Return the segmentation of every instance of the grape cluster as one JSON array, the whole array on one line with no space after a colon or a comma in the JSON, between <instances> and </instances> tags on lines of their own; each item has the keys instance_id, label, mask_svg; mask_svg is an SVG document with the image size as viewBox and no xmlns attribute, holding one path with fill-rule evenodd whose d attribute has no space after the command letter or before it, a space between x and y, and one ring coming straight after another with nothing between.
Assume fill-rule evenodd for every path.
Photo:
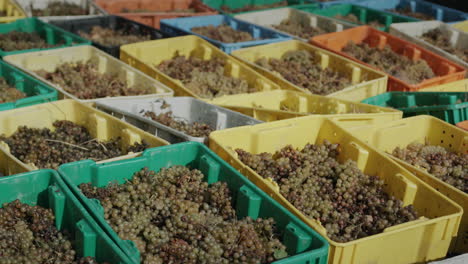
<instances>
[{"instance_id":1,"label":"grape cluster","mask_svg":"<svg viewBox=\"0 0 468 264\"><path fill-rule=\"evenodd\" d=\"M40 35L34 32L30 33L26 32L11 31L7 33L0 34L0 48L4 51L11 51L33 49L42 49L56 47L64 44L63 43L59 43L55 45L49 44L43 39L42 39Z\"/></svg>"},{"instance_id":2,"label":"grape cluster","mask_svg":"<svg viewBox=\"0 0 468 264\"><path fill-rule=\"evenodd\" d=\"M121 96L130 96L143 95L152 93L151 87L137 84L133 86L129 87L126 81L121 78L117 73L102 73L100 72L96 63L90 61L84 62L79 61L79 62L59 64L56 68L54 72L49 72L42 70L37 71L36 73L45 79L57 85L69 93L72 94L80 99L90 99Z\"/></svg>"},{"instance_id":3,"label":"grape cluster","mask_svg":"<svg viewBox=\"0 0 468 264\"><path fill-rule=\"evenodd\" d=\"M272 25L273 28L286 32L290 34L304 39L308 39L315 36L327 33L326 31L319 27L311 26L311 22L310 19L306 20L298 19L294 17L290 16L290 17L282 21L277 25Z\"/></svg>"},{"instance_id":4,"label":"grape cluster","mask_svg":"<svg viewBox=\"0 0 468 264\"><path fill-rule=\"evenodd\" d=\"M425 170L429 173L449 184L466 193L468 193L468 154L457 153L449 151L442 147L426 144L416 143L412 143L404 148L398 147L394 149L392 155L417 167Z\"/></svg>"},{"instance_id":5,"label":"grape cluster","mask_svg":"<svg viewBox=\"0 0 468 264\"><path fill-rule=\"evenodd\" d=\"M75 3L70 3L66 1L54 0L55 1L50 1L44 9L35 8L31 8L33 16L63 16L84 15L88 15L88 11L79 5Z\"/></svg>"},{"instance_id":6,"label":"grape cluster","mask_svg":"<svg viewBox=\"0 0 468 264\"><path fill-rule=\"evenodd\" d=\"M444 31L439 28L435 28L422 34L420 38L442 49L447 52L452 54L458 57L464 61L468 63L468 49L455 47L450 41L451 37L451 31Z\"/></svg>"},{"instance_id":7,"label":"grape cluster","mask_svg":"<svg viewBox=\"0 0 468 264\"><path fill-rule=\"evenodd\" d=\"M226 76L225 75L225 61L220 58L213 58L209 60L204 60L194 57L187 58L176 53L173 59L163 61L156 67L160 70L172 78L182 81L186 88L190 90L200 97L209 99L226 95L256 92L255 88L250 87L247 81L242 79Z\"/></svg>"},{"instance_id":8,"label":"grape cluster","mask_svg":"<svg viewBox=\"0 0 468 264\"><path fill-rule=\"evenodd\" d=\"M237 30L233 29L230 25L222 24L218 26L211 25L199 27L194 27L190 30L195 33L209 38L215 40L225 43L235 43L242 42L251 41L255 40L249 32Z\"/></svg>"},{"instance_id":9,"label":"grape cluster","mask_svg":"<svg viewBox=\"0 0 468 264\"><path fill-rule=\"evenodd\" d=\"M0 77L0 104L9 102L13 102L20 99L25 98L27 95L19 90L15 88L10 86L4 78Z\"/></svg>"},{"instance_id":10,"label":"grape cluster","mask_svg":"<svg viewBox=\"0 0 468 264\"><path fill-rule=\"evenodd\" d=\"M297 85L310 91L314 94L325 95L344 89L351 84L349 78L342 73L333 70L328 67L324 69L321 68L319 59L312 54L305 50L296 50L292 51L288 51L279 59L272 58L268 59L264 57L259 59L254 63L269 70L280 73L282 77L296 85Z\"/></svg>"},{"instance_id":11,"label":"grape cluster","mask_svg":"<svg viewBox=\"0 0 468 264\"><path fill-rule=\"evenodd\" d=\"M187 134L194 137L208 137L211 132L215 130L208 125L209 124L195 122L191 123L176 117L173 115L172 111L167 112L163 113L157 114L151 111L146 111L144 114L145 117L148 117L155 121Z\"/></svg>"},{"instance_id":12,"label":"grape cluster","mask_svg":"<svg viewBox=\"0 0 468 264\"><path fill-rule=\"evenodd\" d=\"M69 121L63 120L53 122L54 132L47 128L29 128L25 126L20 126L15 133L8 137L0 135L0 141L6 142L10 149L11 154L25 163L34 165L39 168L49 168L56 169L62 164L75 161L87 159L92 159L98 161L120 156L131 152L140 152L148 147L147 142L137 143L128 147L124 153L121 149L121 139L119 138L104 142L93 138L86 128Z\"/></svg>"},{"instance_id":13,"label":"grape cluster","mask_svg":"<svg viewBox=\"0 0 468 264\"><path fill-rule=\"evenodd\" d=\"M163 168L157 173L146 168L135 173L132 179L121 185L112 183L108 186L103 188L94 187L90 184L81 184L80 188L84 195L90 198L96 198L100 200L105 212L105 218L120 238L134 241L139 250L144 264L155 263L268 263L280 258L287 256L285 246L278 240L279 236L273 219L260 219L254 220L248 217L239 220L236 216L236 212L232 205L232 196L225 182L217 182L210 185L203 180L204 176L200 171L182 166L174 166L169 168Z\"/></svg>"},{"instance_id":14,"label":"grape cluster","mask_svg":"<svg viewBox=\"0 0 468 264\"><path fill-rule=\"evenodd\" d=\"M346 53L391 75L410 84L416 84L421 82L426 79L432 78L436 76L425 60L421 59L414 61L407 57L396 53L387 45L385 48L381 50L377 48L370 47L367 43L357 44L351 42L342 50Z\"/></svg>"},{"instance_id":15,"label":"grape cluster","mask_svg":"<svg viewBox=\"0 0 468 264\"><path fill-rule=\"evenodd\" d=\"M79 259L66 233L62 233L55 228L55 218L52 210L37 206L32 206L21 203L18 199L13 202L4 204L0 211L0 264L34 264L38 263L43 264L49 263L60 264L97 264L94 258L88 257Z\"/></svg>"},{"instance_id":16,"label":"grape cluster","mask_svg":"<svg viewBox=\"0 0 468 264\"><path fill-rule=\"evenodd\" d=\"M280 193L299 210L310 218L319 220L326 229L328 238L338 242L347 242L380 233L386 228L417 219L417 215L411 204L404 207L402 201L387 194L384 190L385 183L377 177L365 175L351 159L339 164L337 159L340 153L339 145L324 140L324 144L307 144L302 150L298 150L289 145L273 154L268 153L252 154L240 149L235 150L240 160L264 178L270 178L277 182L280 188Z\"/></svg>"},{"instance_id":17,"label":"grape cluster","mask_svg":"<svg viewBox=\"0 0 468 264\"><path fill-rule=\"evenodd\" d=\"M79 33L80 36L102 45L109 46L119 46L139 42L146 41L151 39L151 35L141 35L129 34L122 30L114 30L110 28L105 28L98 26L93 26L89 33L81 31Z\"/></svg>"},{"instance_id":18,"label":"grape cluster","mask_svg":"<svg viewBox=\"0 0 468 264\"><path fill-rule=\"evenodd\" d=\"M390 9L388 11L393 13L397 13L403 15L413 17L422 20L435 20L435 17L431 15L419 12L413 12L411 7L409 5L407 6L402 8Z\"/></svg>"}]
</instances>

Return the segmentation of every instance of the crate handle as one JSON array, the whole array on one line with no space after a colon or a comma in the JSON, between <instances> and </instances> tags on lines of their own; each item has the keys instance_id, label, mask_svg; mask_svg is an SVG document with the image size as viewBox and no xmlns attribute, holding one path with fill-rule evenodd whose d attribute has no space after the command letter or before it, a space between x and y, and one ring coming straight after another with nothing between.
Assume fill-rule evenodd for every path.
<instances>
[{"instance_id":1,"label":"crate handle","mask_svg":"<svg viewBox=\"0 0 468 264\"><path fill-rule=\"evenodd\" d=\"M283 236L283 241L285 245L288 245L288 249L289 253L295 254L300 253L305 251L309 248L313 241L312 237L306 233L303 229L293 222L289 222L285 228L285 232Z\"/></svg>"},{"instance_id":2,"label":"crate handle","mask_svg":"<svg viewBox=\"0 0 468 264\"><path fill-rule=\"evenodd\" d=\"M364 171L369 157L369 151L365 149L355 142L353 141L352 140L349 144L351 149L347 150L348 153L352 152L352 155L357 158L355 158L355 162L356 162L358 168L362 171Z\"/></svg>"},{"instance_id":3,"label":"crate handle","mask_svg":"<svg viewBox=\"0 0 468 264\"><path fill-rule=\"evenodd\" d=\"M94 257L95 257L96 254L97 238L96 232L93 230L85 219L82 219L76 223L76 227L75 236L76 244L79 250L81 250L82 256L87 257L87 256Z\"/></svg>"},{"instance_id":4,"label":"crate handle","mask_svg":"<svg viewBox=\"0 0 468 264\"><path fill-rule=\"evenodd\" d=\"M200 171L204 174L209 185L210 184L211 184L219 181L219 177L221 169L220 164L211 157L208 155L202 155L199 162L199 167Z\"/></svg>"},{"instance_id":5,"label":"crate handle","mask_svg":"<svg viewBox=\"0 0 468 264\"><path fill-rule=\"evenodd\" d=\"M238 216L242 218L247 216L255 220L259 217L259 213L260 211L262 199L254 190L247 186L243 184L240 188L237 195L236 208L236 212Z\"/></svg>"},{"instance_id":6,"label":"crate handle","mask_svg":"<svg viewBox=\"0 0 468 264\"><path fill-rule=\"evenodd\" d=\"M55 185L52 185L48 187L48 192L49 204L53 211L55 215L55 224L57 229L60 230L62 229L62 225L64 216L65 204L66 197L65 196L59 188L59 187Z\"/></svg>"},{"instance_id":7,"label":"crate handle","mask_svg":"<svg viewBox=\"0 0 468 264\"><path fill-rule=\"evenodd\" d=\"M413 203L416 196L417 190L418 188L416 184L408 179L403 175L401 173L397 173L395 176L400 182L404 184L404 190L400 190L403 191L403 197L401 197L404 207Z\"/></svg>"},{"instance_id":8,"label":"crate handle","mask_svg":"<svg viewBox=\"0 0 468 264\"><path fill-rule=\"evenodd\" d=\"M362 71L360 67L351 63L348 63L347 67L351 68L351 80L352 84L356 84L360 83L361 75L362 75Z\"/></svg>"}]
</instances>

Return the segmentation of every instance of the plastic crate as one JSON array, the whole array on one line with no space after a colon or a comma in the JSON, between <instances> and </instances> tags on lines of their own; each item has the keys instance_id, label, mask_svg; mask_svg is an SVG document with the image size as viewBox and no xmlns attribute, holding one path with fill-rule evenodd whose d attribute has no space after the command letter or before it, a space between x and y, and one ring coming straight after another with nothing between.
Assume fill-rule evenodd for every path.
<instances>
[{"instance_id":1,"label":"plastic crate","mask_svg":"<svg viewBox=\"0 0 468 264\"><path fill-rule=\"evenodd\" d=\"M464 32L468 32L468 20L465 21L461 22L451 25L453 26L451 27L453 27Z\"/></svg>"},{"instance_id":2,"label":"plastic crate","mask_svg":"<svg viewBox=\"0 0 468 264\"><path fill-rule=\"evenodd\" d=\"M433 3L421 0L387 0L383 1L379 0L363 0L357 4L381 10L386 10L404 8L410 8L412 12L416 12L425 14L433 16L437 20L445 22L452 22L463 21L468 19L468 14L464 12ZM409 16L403 16L409 18Z\"/></svg>"},{"instance_id":3,"label":"plastic crate","mask_svg":"<svg viewBox=\"0 0 468 264\"><path fill-rule=\"evenodd\" d=\"M441 146L455 152L468 154L468 132L440 120L434 117L428 116L417 116L374 126L365 126L353 128L349 131L354 135L380 151L388 153L392 153L396 147L405 147L411 143L415 142ZM425 171L396 158L392 158L395 160L422 180L461 206L465 213L468 209L468 194L444 182ZM468 214L464 213L460 223L457 240L453 242L450 253L464 253L468 252Z\"/></svg>"},{"instance_id":4,"label":"plastic crate","mask_svg":"<svg viewBox=\"0 0 468 264\"><path fill-rule=\"evenodd\" d=\"M25 18L23 19L19 19L13 22L5 24L0 24L0 34L5 34L13 31L33 33L33 32L38 34L49 44L53 45L60 44L62 41L64 44L54 48L40 49L39 48L22 50L9 51L5 51L0 48L0 57L4 57L8 55L18 54L31 52L35 51L46 50L51 50L71 46L85 45L89 45L90 41L87 40L57 27L46 23L36 18Z\"/></svg>"},{"instance_id":5,"label":"plastic crate","mask_svg":"<svg viewBox=\"0 0 468 264\"><path fill-rule=\"evenodd\" d=\"M283 41L290 39L289 35L284 34L274 30L256 25L225 15L212 15L214 16L193 17L189 17L161 20L161 30L171 36L196 35L208 41L222 50L227 53L230 53L235 50L242 48ZM212 25L217 26L222 25L225 24L236 30L247 32L251 34L253 38L258 40L247 41L234 43L227 43L212 39L202 35L193 32L192 28Z\"/></svg>"},{"instance_id":6,"label":"plastic crate","mask_svg":"<svg viewBox=\"0 0 468 264\"><path fill-rule=\"evenodd\" d=\"M341 4L359 4L359 2L364 1L366 0L324 0L326 1L314 0L319 3L320 3L320 6L322 9L327 8L334 5Z\"/></svg>"},{"instance_id":7,"label":"plastic crate","mask_svg":"<svg viewBox=\"0 0 468 264\"><path fill-rule=\"evenodd\" d=\"M18 19L20 19L26 17L26 13L25 12L15 1L16 0L3 0L1 4L0 5L0 11L5 12L5 16L0 17L0 23L7 23L12 22Z\"/></svg>"},{"instance_id":8,"label":"plastic crate","mask_svg":"<svg viewBox=\"0 0 468 264\"><path fill-rule=\"evenodd\" d=\"M94 26L98 26L109 29L122 31L129 35L150 36L151 40L160 39L167 37L162 32L152 27L144 25L122 17L116 16L100 16L102 17L85 18L66 20L55 20L50 22L50 23L70 32L78 35L81 32L90 33ZM93 45L117 58L120 56L120 46L106 46L93 41Z\"/></svg>"},{"instance_id":9,"label":"plastic crate","mask_svg":"<svg viewBox=\"0 0 468 264\"><path fill-rule=\"evenodd\" d=\"M171 111L173 116L183 120L189 123L197 122L207 124L214 129L219 130L240 126L257 124L262 122L248 116L217 106L202 101L191 97L173 97L175 98L152 99L116 100L102 101L95 104L97 108L158 137L166 140L172 144L187 141L193 141L203 143L208 143L208 137L195 137L155 121L150 118L142 116L147 111L151 111L157 114L165 113ZM168 104L169 107L162 109L163 104Z\"/></svg>"},{"instance_id":10,"label":"plastic crate","mask_svg":"<svg viewBox=\"0 0 468 264\"><path fill-rule=\"evenodd\" d=\"M434 86L428 88L424 88L417 91L420 92L468 92L468 79L465 79L453 82L452 82L445 84Z\"/></svg>"},{"instance_id":11,"label":"plastic crate","mask_svg":"<svg viewBox=\"0 0 468 264\"><path fill-rule=\"evenodd\" d=\"M297 21L301 21L301 23L307 23L315 27L325 30L327 33L340 31L356 26L345 22L333 20L329 18L305 12L292 8L279 8L277 9L246 13L245 14L235 15L234 18L258 25L270 28L270 29L275 30L296 39L308 42L308 40L281 30L276 29L272 26L279 25L284 20L289 18Z\"/></svg>"},{"instance_id":12,"label":"plastic crate","mask_svg":"<svg viewBox=\"0 0 468 264\"><path fill-rule=\"evenodd\" d=\"M388 92L363 100L362 103L384 107L391 107L403 111L404 118L405 117L420 115L429 115L434 116L449 123L454 124L468 119L468 93L460 92L446 93L448 92Z\"/></svg>"},{"instance_id":13,"label":"plastic crate","mask_svg":"<svg viewBox=\"0 0 468 264\"><path fill-rule=\"evenodd\" d=\"M115 0L111 1L105 0L96 0L96 5L111 14L115 14L122 17L159 29L160 27L160 20L179 17L204 16L217 14L217 11L202 3L201 0L170 0L158 1L132 0ZM126 13L122 12L123 9L132 10L138 9L142 10L145 9L150 11L148 12L138 12L132 13L130 12ZM197 12L187 12L182 10L191 8Z\"/></svg>"},{"instance_id":14,"label":"plastic crate","mask_svg":"<svg viewBox=\"0 0 468 264\"><path fill-rule=\"evenodd\" d=\"M33 0L35 1L27 0L16 0L23 10L24 9L28 17L33 17L31 6L35 9L41 9L46 8L49 3L56 1L64 2L76 4L88 11L88 15L94 15L105 14L105 12L101 9L96 6L94 0ZM52 19L63 17L81 17L79 16L41 16L41 18Z\"/></svg>"},{"instance_id":15,"label":"plastic crate","mask_svg":"<svg viewBox=\"0 0 468 264\"><path fill-rule=\"evenodd\" d=\"M332 5L324 9L317 9L310 12L319 15L326 16L339 21L345 21L357 25L362 25L358 23L353 23L346 20L335 18L335 16L340 15L344 16L352 14L358 18L361 23L366 24L373 21L377 21L385 27L378 27L379 30L388 31L390 26L392 23L411 22L418 21L418 19L413 18L405 17L392 13L369 8L367 7L351 4L339 4L335 5Z\"/></svg>"},{"instance_id":16,"label":"plastic crate","mask_svg":"<svg viewBox=\"0 0 468 264\"><path fill-rule=\"evenodd\" d=\"M102 187L112 182L123 183L132 177L134 173L145 167L158 172L161 168L177 165L189 166L194 169L199 169L206 176L205 180L210 184L220 181L226 182L234 198L237 217L249 216L254 219L261 217L271 217L275 219L277 228L281 231L282 242L286 245L288 253L293 256L273 262L277 264L299 263L303 264L308 263L327 264L328 244L323 238L263 192L201 143L195 142L186 142L179 144L147 150L139 157L134 159L103 164L96 164L92 161L83 161L64 165L59 168L59 172L72 190L90 211L94 218L133 261L139 264L139 253L133 242L120 239L103 217L103 208L93 199L86 198L77 187L79 184L91 182L93 186Z\"/></svg>"},{"instance_id":17,"label":"plastic crate","mask_svg":"<svg viewBox=\"0 0 468 264\"><path fill-rule=\"evenodd\" d=\"M73 194L60 177L56 171L52 170L40 170L35 172L31 172L0 178L1 193L0 196L0 209L3 204L19 200L23 203L33 206L37 205L46 208L50 208L53 212L55 216L55 226L59 231L67 230L70 235L73 248L77 253L77 257L91 256L95 258L97 262L118 263L125 264L129 263L129 259L96 222Z\"/></svg>"},{"instance_id":18,"label":"plastic crate","mask_svg":"<svg viewBox=\"0 0 468 264\"><path fill-rule=\"evenodd\" d=\"M277 201L326 238L330 244L329 263L408 263L423 262L444 257L449 247L451 240L456 236L462 212L461 208L449 199L430 187L384 154L375 150L332 121L322 116L313 116L280 121L213 132L210 136L210 148ZM270 179L265 179L241 162L238 158L235 149L240 148L251 153L256 154L265 152L272 153L288 145L301 148L308 144L322 143L324 139L332 143L339 143L341 152L338 160L343 161L349 159L354 160L359 168L367 175L374 175L386 181L386 191L402 201L406 205L412 204L419 215L426 216L417 220L388 228L382 233L344 243L339 243L331 240L327 237L325 228L317 221L309 218L299 211L280 194L278 185Z\"/></svg>"},{"instance_id":19,"label":"plastic crate","mask_svg":"<svg viewBox=\"0 0 468 264\"><path fill-rule=\"evenodd\" d=\"M288 81L280 75L255 64L255 61L263 57L279 59L285 53L292 50L306 50L320 58L322 68L329 67L348 76L351 81L352 85L342 90L326 95L329 97L333 97L351 101L355 101L359 102L364 99L385 92L387 88L387 79L385 75L377 71L365 66L359 64L330 52L296 40L292 40L285 42L277 43L244 49L233 52L232 55L241 60L248 65L280 86L282 89L293 90L311 94L309 90L300 87Z\"/></svg>"},{"instance_id":20,"label":"plastic crate","mask_svg":"<svg viewBox=\"0 0 468 264\"><path fill-rule=\"evenodd\" d=\"M57 120L67 120L86 127L92 136L100 141L114 139L120 136L122 148L137 142L144 140L148 143L150 147L155 147L170 144L166 141L156 137L144 131L126 123L118 119L79 102L68 99L26 107L0 112L0 135L9 136L15 132L19 126L26 126L32 128L45 128L54 129L53 122ZM7 174L8 175L30 171L38 169L32 164L27 164L14 157L10 152L9 146L4 142L0 140L0 151L6 152L6 164L9 164ZM129 154L114 158L109 160L130 158L139 154L137 153L129 153ZM99 162L107 162L107 160Z\"/></svg>"},{"instance_id":21,"label":"plastic crate","mask_svg":"<svg viewBox=\"0 0 468 264\"><path fill-rule=\"evenodd\" d=\"M58 49L5 56L4 60L19 68L36 78L46 83L60 92L62 97L75 99L81 102L93 102L101 100L128 98L152 98L172 96L174 92L163 84L153 79L136 69L126 64L106 53L92 46L81 46ZM151 87L153 91L153 94L134 96L127 96L111 97L91 99L80 99L65 90L58 85L39 76L35 71L41 70L50 71L54 71L58 65L69 62L72 63L89 60L98 64L98 68L101 73L109 73L118 74L121 78L127 80L128 85L139 84Z\"/></svg>"},{"instance_id":22,"label":"plastic crate","mask_svg":"<svg viewBox=\"0 0 468 264\"><path fill-rule=\"evenodd\" d=\"M450 44L459 49L464 50L468 50L468 33L457 30L442 22L438 21L423 21L425 22L403 23L393 24L390 28L390 34L397 36L408 41L416 44L433 52L466 68L468 68L468 62L467 62L453 54L446 51L422 39L421 36L428 31L435 29L439 29L443 32L449 34L450 38Z\"/></svg>"},{"instance_id":23,"label":"plastic crate","mask_svg":"<svg viewBox=\"0 0 468 264\"><path fill-rule=\"evenodd\" d=\"M388 91L416 91L420 89L463 79L467 71L462 67L436 54L417 45L397 37L373 28L369 26L361 26L340 32L325 34L311 38L310 43L329 50L365 65L371 66L363 62L358 60L342 51L343 48L351 41L357 44L366 43L373 47L383 48L387 44L397 53L413 59L421 59L425 60L437 76L433 78L425 80L417 84L409 84L389 74Z\"/></svg>"},{"instance_id":24,"label":"plastic crate","mask_svg":"<svg viewBox=\"0 0 468 264\"><path fill-rule=\"evenodd\" d=\"M0 61L0 76L4 78L9 85L17 89L26 94L27 97L17 100L12 102L0 103L0 111L8 110L16 108L28 106L57 100L58 94L56 90L42 82L36 79L12 66L3 61Z\"/></svg>"},{"instance_id":25,"label":"plastic crate","mask_svg":"<svg viewBox=\"0 0 468 264\"><path fill-rule=\"evenodd\" d=\"M278 91L263 92L233 96L227 99L225 98L214 99L211 103L215 104L246 114L263 121L269 122L283 119L311 115L325 115L330 118L335 118L342 119L344 125L352 126L373 123L385 122L402 118L402 112L397 110L383 107L379 107L353 102L347 101L340 99L320 96L291 91L277 90Z\"/></svg>"},{"instance_id":26,"label":"plastic crate","mask_svg":"<svg viewBox=\"0 0 468 264\"><path fill-rule=\"evenodd\" d=\"M246 6L253 6L270 5L284 1L288 2L287 3L287 7L294 8L298 6L307 5L314 6L315 8L319 8L319 5L317 4L312 0L202 0L205 4L219 11L220 13L233 15L236 14L241 14L259 11L264 10L272 10L276 8L268 8L256 10L241 12L234 13L222 10L224 9L221 8L226 7L230 9L237 9L242 8ZM283 7L276 7L281 8Z\"/></svg>"},{"instance_id":27,"label":"plastic crate","mask_svg":"<svg viewBox=\"0 0 468 264\"><path fill-rule=\"evenodd\" d=\"M215 57L226 60L225 73L229 76L246 80L250 87L254 87L259 91L267 91L281 88L272 81L258 73L254 70L228 55L206 41L196 36L185 36L183 37L172 38L127 45L121 46L121 60L155 78L174 90L176 96L190 96L200 99L202 98L186 88L181 81L172 78L157 69L157 65L164 61L172 58L178 51L180 55L187 56L192 56L208 60Z\"/></svg>"},{"instance_id":28,"label":"plastic crate","mask_svg":"<svg viewBox=\"0 0 468 264\"><path fill-rule=\"evenodd\" d=\"M468 120L465 121L461 122L460 122L456 124L456 126L467 131L468 131Z\"/></svg>"}]
</instances>

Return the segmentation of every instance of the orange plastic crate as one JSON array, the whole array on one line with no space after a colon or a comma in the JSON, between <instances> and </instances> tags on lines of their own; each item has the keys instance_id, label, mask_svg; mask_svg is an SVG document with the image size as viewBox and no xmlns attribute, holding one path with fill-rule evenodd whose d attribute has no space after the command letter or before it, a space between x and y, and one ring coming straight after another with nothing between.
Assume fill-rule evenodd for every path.
<instances>
[{"instance_id":1,"label":"orange plastic crate","mask_svg":"<svg viewBox=\"0 0 468 264\"><path fill-rule=\"evenodd\" d=\"M388 91L416 91L423 88L447 83L463 79L466 73L464 67L458 65L438 55L419 46L369 26L362 26L346 30L322 35L311 38L309 42L315 45L331 51L371 67L374 67L349 55L342 51L345 46L351 41L357 44L366 43L372 47L377 47L382 50L387 44L397 53L406 56L414 60L421 59L425 60L437 76L437 77L425 80L417 84L409 84L389 74Z\"/></svg>"},{"instance_id":2,"label":"orange plastic crate","mask_svg":"<svg viewBox=\"0 0 468 264\"><path fill-rule=\"evenodd\" d=\"M181 17L213 15L218 13L217 11L206 5L199 0L166 0L162 1L146 0L96 0L96 5L110 14L115 14L137 22L151 26L160 29L160 20L165 19ZM132 12L132 10L146 10L149 12ZM183 12L187 9L193 9L197 12ZM124 12L124 10L129 10L128 12Z\"/></svg>"},{"instance_id":3,"label":"orange plastic crate","mask_svg":"<svg viewBox=\"0 0 468 264\"><path fill-rule=\"evenodd\" d=\"M468 120L465 121L461 122L460 122L456 124L456 126L463 129L468 131Z\"/></svg>"}]
</instances>

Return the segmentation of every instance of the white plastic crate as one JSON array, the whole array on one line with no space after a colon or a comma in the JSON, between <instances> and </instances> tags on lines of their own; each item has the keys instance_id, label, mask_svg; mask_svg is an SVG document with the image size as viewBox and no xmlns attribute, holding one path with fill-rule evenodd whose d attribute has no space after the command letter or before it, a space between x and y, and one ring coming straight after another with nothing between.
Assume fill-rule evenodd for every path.
<instances>
[{"instance_id":1,"label":"white plastic crate","mask_svg":"<svg viewBox=\"0 0 468 264\"><path fill-rule=\"evenodd\" d=\"M255 12L250 12L234 16L235 18L272 29L288 35L296 39L308 42L310 40L296 36L284 31L279 30L273 27L275 25L279 25L284 20L289 18L293 20L297 20L303 23L303 21L310 23L311 26L320 28L326 31L326 33L337 32L357 26L350 23L345 22L314 14L302 11L292 8L281 8Z\"/></svg>"},{"instance_id":2,"label":"white plastic crate","mask_svg":"<svg viewBox=\"0 0 468 264\"><path fill-rule=\"evenodd\" d=\"M46 7L50 2L59 1L77 4L89 11L87 15L93 15L106 14L106 12L100 8L95 4L93 0L15 0L25 11L28 16L33 16L31 7L37 9L41 9ZM58 17L52 16L46 16L40 18L46 22L51 19L55 19ZM66 16L64 17L75 18L84 17L86 16Z\"/></svg>"},{"instance_id":3,"label":"white plastic crate","mask_svg":"<svg viewBox=\"0 0 468 264\"><path fill-rule=\"evenodd\" d=\"M390 28L390 33L397 36L417 44L446 58L458 64L468 68L468 63L453 54L446 51L420 38L423 34L433 29L439 28L442 32L448 32L450 35L450 42L455 48L462 49L468 49L468 33L458 30L440 21L424 21L422 22L400 23L392 24Z\"/></svg>"}]
</instances>

